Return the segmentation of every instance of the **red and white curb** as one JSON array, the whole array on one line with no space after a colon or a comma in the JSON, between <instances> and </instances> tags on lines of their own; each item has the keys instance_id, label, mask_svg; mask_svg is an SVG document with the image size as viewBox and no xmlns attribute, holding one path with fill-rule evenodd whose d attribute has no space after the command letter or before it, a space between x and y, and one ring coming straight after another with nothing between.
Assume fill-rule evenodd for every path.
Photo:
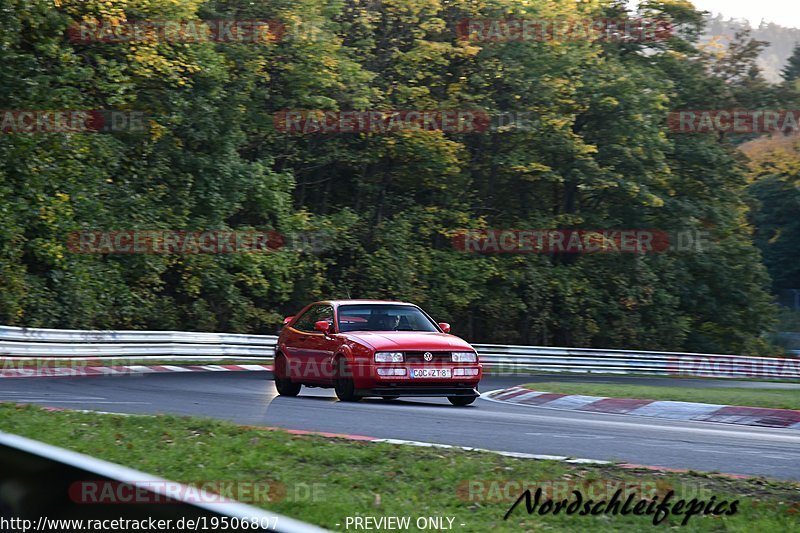
<instances>
[{"instance_id":1,"label":"red and white curb","mask_svg":"<svg viewBox=\"0 0 800 533\"><path fill-rule=\"evenodd\" d=\"M39 367L7 368L0 369L0 378L64 377L107 376L116 376L176 372L203 372L248 371L272 371L273 365L242 364L240 365L125 365L86 367Z\"/></svg>"},{"instance_id":2,"label":"red and white curb","mask_svg":"<svg viewBox=\"0 0 800 533\"><path fill-rule=\"evenodd\" d=\"M672 401L661 401L621 398L612 398L576 395L571 395L534 391L521 387L512 388L488 392L481 396L486 399L522 405L567 410L665 418L679 420L702 421L753 426L800 430L800 410L777 409Z\"/></svg>"}]
</instances>

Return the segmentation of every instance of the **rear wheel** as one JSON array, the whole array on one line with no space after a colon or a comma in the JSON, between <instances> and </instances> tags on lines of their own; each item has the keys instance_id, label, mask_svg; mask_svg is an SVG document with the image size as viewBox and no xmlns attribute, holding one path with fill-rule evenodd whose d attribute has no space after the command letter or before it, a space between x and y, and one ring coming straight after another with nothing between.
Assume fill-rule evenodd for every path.
<instances>
[{"instance_id":1,"label":"rear wheel","mask_svg":"<svg viewBox=\"0 0 800 533\"><path fill-rule=\"evenodd\" d=\"M475 401L476 397L455 396L451 396L447 399L455 406L466 406L471 404Z\"/></svg>"},{"instance_id":2,"label":"rear wheel","mask_svg":"<svg viewBox=\"0 0 800 533\"><path fill-rule=\"evenodd\" d=\"M279 395L293 397L298 395L301 389L301 384L292 382L288 375L286 358L281 354L276 357L273 374L275 385Z\"/></svg>"},{"instance_id":3,"label":"rear wheel","mask_svg":"<svg viewBox=\"0 0 800 533\"><path fill-rule=\"evenodd\" d=\"M349 402L353 402L358 401L362 398L355 393L355 388L351 373L347 362L344 358L340 358L337 362L336 369L336 374L334 388L337 397L340 401Z\"/></svg>"}]
</instances>

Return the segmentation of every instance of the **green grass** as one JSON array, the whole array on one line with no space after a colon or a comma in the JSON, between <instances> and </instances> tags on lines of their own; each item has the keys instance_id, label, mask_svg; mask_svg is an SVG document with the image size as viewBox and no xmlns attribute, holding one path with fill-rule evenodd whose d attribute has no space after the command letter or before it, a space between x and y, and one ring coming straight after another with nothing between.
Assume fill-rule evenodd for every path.
<instances>
[{"instance_id":1,"label":"green grass","mask_svg":"<svg viewBox=\"0 0 800 533\"><path fill-rule=\"evenodd\" d=\"M646 499L673 487L677 498L740 500L738 513L732 516L694 516L680 531L786 531L796 528L800 506L800 484L765 480L743 480L693 473L684 474L626 470L612 465L574 465L561 462L511 458L489 453L352 441L242 427L226 422L175 416L123 416L73 412L48 412L37 407L0 404L0 430L27 436L178 481L191 482L221 480L279 483L285 488L286 497L270 503L254 504L334 530L343 530L346 516L454 516L454 531L613 531L646 530L653 526L651 516L601 516L527 515L522 504L506 522L502 518L521 490L510 490L506 499L498 491L469 497L468 481L484 481L486 487L501 487L488 482L503 480L527 483L533 487L556 483L594 484L639 483L657 492L645 492ZM662 526L678 526L683 517L670 517Z\"/></svg>"},{"instance_id":2,"label":"green grass","mask_svg":"<svg viewBox=\"0 0 800 533\"><path fill-rule=\"evenodd\" d=\"M699 388L610 384L558 382L538 382L524 385L524 387L537 391L557 393L607 397L694 402L743 406L789 409L800 409L800 390L755 389L735 388Z\"/></svg>"}]
</instances>

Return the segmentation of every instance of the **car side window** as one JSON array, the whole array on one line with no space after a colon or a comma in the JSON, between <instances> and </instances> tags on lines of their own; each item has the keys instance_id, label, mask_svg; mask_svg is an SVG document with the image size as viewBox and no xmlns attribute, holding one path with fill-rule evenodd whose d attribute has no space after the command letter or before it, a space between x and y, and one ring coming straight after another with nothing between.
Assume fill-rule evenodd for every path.
<instances>
[{"instance_id":1,"label":"car side window","mask_svg":"<svg viewBox=\"0 0 800 533\"><path fill-rule=\"evenodd\" d=\"M326 320L333 324L334 322L334 317L333 308L327 305L318 306L318 311L314 320L315 321ZM314 325L312 324L312 330Z\"/></svg>"},{"instance_id":2,"label":"car side window","mask_svg":"<svg viewBox=\"0 0 800 533\"><path fill-rule=\"evenodd\" d=\"M300 316L300 317L295 323L293 327L297 330L310 333L314 331L314 324L316 321L317 312L321 306L313 306Z\"/></svg>"}]
</instances>

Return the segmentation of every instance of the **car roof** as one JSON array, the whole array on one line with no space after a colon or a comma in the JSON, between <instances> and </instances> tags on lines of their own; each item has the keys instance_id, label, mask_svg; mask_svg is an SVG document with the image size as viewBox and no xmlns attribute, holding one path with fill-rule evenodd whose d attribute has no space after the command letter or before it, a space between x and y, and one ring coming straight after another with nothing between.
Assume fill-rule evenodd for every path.
<instances>
[{"instance_id":1,"label":"car roof","mask_svg":"<svg viewBox=\"0 0 800 533\"><path fill-rule=\"evenodd\" d=\"M410 305L416 307L418 307L414 304L400 301L382 300L358 299L349 299L345 300L327 300L314 303L324 303L331 304L335 306L344 305L373 304L381 304L404 305Z\"/></svg>"}]
</instances>

